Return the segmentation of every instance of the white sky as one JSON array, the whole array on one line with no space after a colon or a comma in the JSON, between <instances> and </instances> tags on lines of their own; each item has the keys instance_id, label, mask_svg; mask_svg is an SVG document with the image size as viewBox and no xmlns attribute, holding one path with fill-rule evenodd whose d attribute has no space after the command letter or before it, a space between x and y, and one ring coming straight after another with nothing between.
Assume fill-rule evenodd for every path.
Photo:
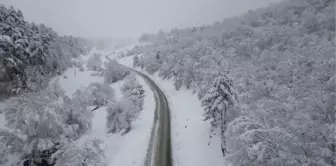
<instances>
[{"instance_id":1,"label":"white sky","mask_svg":"<svg viewBox=\"0 0 336 166\"><path fill-rule=\"evenodd\" d=\"M168 30L175 27L180 27L180 28L198 25L209 24L223 19L229 17L241 14L246 12L250 9L258 8L280 0L0 0L0 4L10 5L11 4L16 8L21 9L26 19L38 23L43 23L51 27L56 31L62 34L69 34L77 36L90 37L137 37L145 32L156 32L159 30Z\"/></svg>"}]
</instances>

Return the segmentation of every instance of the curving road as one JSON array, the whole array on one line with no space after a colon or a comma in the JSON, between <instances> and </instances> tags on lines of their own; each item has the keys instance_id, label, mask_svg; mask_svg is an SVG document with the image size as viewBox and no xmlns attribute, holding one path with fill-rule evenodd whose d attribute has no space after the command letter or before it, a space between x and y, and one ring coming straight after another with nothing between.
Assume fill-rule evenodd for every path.
<instances>
[{"instance_id":1,"label":"curving road","mask_svg":"<svg viewBox=\"0 0 336 166\"><path fill-rule=\"evenodd\" d=\"M146 75L129 67L125 66L143 78L153 92L155 99L156 105L155 109L155 113L153 127L151 132L151 136L144 164L144 166L172 166L172 159L171 146L170 123L170 112L168 103L166 97L160 88L156 85L154 81ZM112 61L108 56L104 56L108 59L106 60Z\"/></svg>"},{"instance_id":2,"label":"curving road","mask_svg":"<svg viewBox=\"0 0 336 166\"><path fill-rule=\"evenodd\" d=\"M153 127L151 133L151 137L148 150L147 151L146 157L144 165L147 166L172 166L171 148L170 133L170 112L167 100L164 94L160 88L155 84L153 80L146 75L138 71L132 70L135 72L142 77L143 77L146 82L154 93L156 103L156 107L154 120Z\"/></svg>"}]
</instances>

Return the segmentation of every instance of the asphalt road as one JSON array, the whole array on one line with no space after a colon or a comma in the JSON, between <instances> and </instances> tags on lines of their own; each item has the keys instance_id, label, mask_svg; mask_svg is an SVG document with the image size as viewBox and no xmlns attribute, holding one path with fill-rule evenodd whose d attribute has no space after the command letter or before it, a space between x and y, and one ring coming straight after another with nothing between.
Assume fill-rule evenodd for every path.
<instances>
[{"instance_id":1,"label":"asphalt road","mask_svg":"<svg viewBox=\"0 0 336 166\"><path fill-rule=\"evenodd\" d=\"M153 128L151 132L151 138L147 152L145 161L144 166L172 166L171 144L170 125L170 112L166 96L164 94L160 88L155 84L155 82L146 75L140 72L133 70L135 72L139 75L144 78L146 82L154 93L156 103L156 107L154 119Z\"/></svg>"}]
</instances>

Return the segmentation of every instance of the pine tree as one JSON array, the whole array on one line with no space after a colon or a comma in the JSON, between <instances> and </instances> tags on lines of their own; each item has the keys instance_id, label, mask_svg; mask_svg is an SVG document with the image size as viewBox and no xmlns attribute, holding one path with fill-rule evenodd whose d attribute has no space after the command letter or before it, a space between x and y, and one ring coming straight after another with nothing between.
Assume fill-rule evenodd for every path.
<instances>
[{"instance_id":1,"label":"pine tree","mask_svg":"<svg viewBox=\"0 0 336 166\"><path fill-rule=\"evenodd\" d=\"M220 127L221 135L221 149L224 156L225 156L227 152L226 147L226 141L225 132L227 128L227 124L233 119L236 113L233 107L236 102L236 94L233 87L233 81L226 76L223 76L216 79L212 87L207 91L205 95L202 99L202 105L205 110L205 120L210 120L213 128Z\"/></svg>"}]
</instances>

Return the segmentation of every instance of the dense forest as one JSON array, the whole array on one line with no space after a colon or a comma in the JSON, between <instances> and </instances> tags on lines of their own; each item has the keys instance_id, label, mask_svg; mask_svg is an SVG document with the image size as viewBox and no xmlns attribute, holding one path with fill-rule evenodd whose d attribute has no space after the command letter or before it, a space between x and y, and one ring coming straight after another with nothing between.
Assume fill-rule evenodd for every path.
<instances>
[{"instance_id":1,"label":"dense forest","mask_svg":"<svg viewBox=\"0 0 336 166\"><path fill-rule=\"evenodd\" d=\"M0 9L0 73L0 91L4 98L5 97L25 91L37 91L52 76L63 71L72 65L71 58L79 57L79 54L84 53L88 47L88 41L84 39L70 36L60 36L50 28L42 24L30 23L24 20L23 14L20 10L16 10L12 7L8 8L1 4Z\"/></svg>"},{"instance_id":2,"label":"dense forest","mask_svg":"<svg viewBox=\"0 0 336 166\"><path fill-rule=\"evenodd\" d=\"M335 0L291 0L272 5L268 7L249 12L242 16L226 19L212 25L182 29L175 29L170 31L143 35L139 40L150 44L135 47L128 55L138 54L134 57L134 66L142 68L151 74L158 72L159 76L165 79L173 79L176 89L187 88L197 93L204 108L204 119L210 122L213 133L221 136L221 150L226 159L236 166L283 166L331 166L336 164L335 103Z\"/></svg>"}]
</instances>

